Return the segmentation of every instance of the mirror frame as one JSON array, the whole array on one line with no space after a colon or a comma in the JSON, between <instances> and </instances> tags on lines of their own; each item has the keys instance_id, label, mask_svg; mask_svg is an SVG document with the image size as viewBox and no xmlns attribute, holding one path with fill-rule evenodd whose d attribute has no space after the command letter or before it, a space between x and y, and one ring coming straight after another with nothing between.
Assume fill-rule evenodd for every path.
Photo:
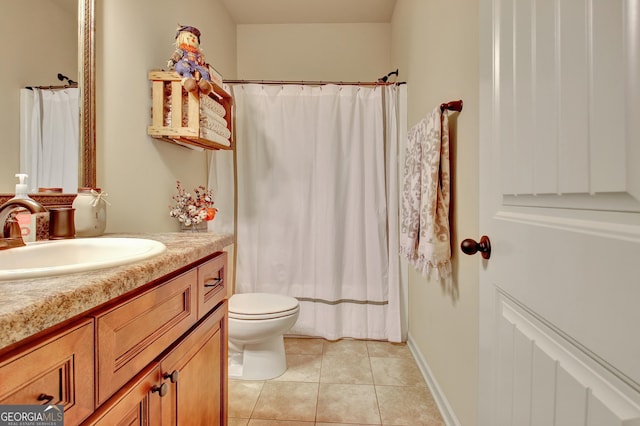
<instances>
[{"instance_id":1,"label":"mirror frame","mask_svg":"<svg viewBox=\"0 0 640 426\"><path fill-rule=\"evenodd\" d=\"M78 0L78 76L80 92L80 116L78 170L79 175L78 187L96 187L96 133L95 124L96 108L95 97L96 93L95 78L95 0ZM46 207L69 207L77 194L41 193L29 195ZM0 206L15 195L10 193L8 194L0 194Z\"/></svg>"},{"instance_id":2,"label":"mirror frame","mask_svg":"<svg viewBox=\"0 0 640 426\"><path fill-rule=\"evenodd\" d=\"M95 50L96 46L95 37L95 0L78 0L78 86L80 90L80 135L78 159L78 187L96 188L96 59ZM29 195L46 207L69 207L77 194L38 193ZM0 194L0 206L15 195L13 194Z\"/></svg>"},{"instance_id":3,"label":"mirror frame","mask_svg":"<svg viewBox=\"0 0 640 426\"><path fill-rule=\"evenodd\" d=\"M78 67L80 94L81 115L80 126L79 181L79 187L96 187L96 128L95 124L96 110L95 97L96 93L95 70L95 0L78 0L78 17L79 21L78 44Z\"/></svg>"}]
</instances>

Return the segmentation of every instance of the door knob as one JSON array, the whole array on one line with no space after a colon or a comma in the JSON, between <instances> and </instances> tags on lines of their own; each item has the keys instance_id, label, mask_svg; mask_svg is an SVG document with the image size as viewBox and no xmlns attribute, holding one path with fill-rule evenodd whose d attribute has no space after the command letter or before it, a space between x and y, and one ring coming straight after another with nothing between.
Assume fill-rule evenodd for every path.
<instances>
[{"instance_id":1,"label":"door knob","mask_svg":"<svg viewBox=\"0 0 640 426\"><path fill-rule=\"evenodd\" d=\"M480 252L484 259L489 259L491 252L491 247L489 237L485 236L482 236L479 243L472 239L466 239L462 241L461 245L461 249L465 254L470 255Z\"/></svg>"}]
</instances>

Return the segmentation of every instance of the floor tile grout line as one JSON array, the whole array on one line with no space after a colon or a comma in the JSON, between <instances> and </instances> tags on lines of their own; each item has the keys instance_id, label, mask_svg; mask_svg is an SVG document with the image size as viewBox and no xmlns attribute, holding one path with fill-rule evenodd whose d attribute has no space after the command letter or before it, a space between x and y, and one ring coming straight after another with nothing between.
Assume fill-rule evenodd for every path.
<instances>
[{"instance_id":1,"label":"floor tile grout line","mask_svg":"<svg viewBox=\"0 0 640 426\"><path fill-rule=\"evenodd\" d=\"M262 383L260 387L260 390L251 410L250 417L249 415L249 420L253 419L253 416L257 407L258 401L260 400L260 396L261 396L264 390L264 386L266 382L267 381L262 381Z\"/></svg>"},{"instance_id":2,"label":"floor tile grout line","mask_svg":"<svg viewBox=\"0 0 640 426\"><path fill-rule=\"evenodd\" d=\"M369 365L371 371L373 388L376 396L376 402L378 410L379 424L383 425L382 417L382 413L381 406L380 402L376 385L376 381L375 376L373 372L373 366L371 362L371 355L369 352L369 346L367 343L367 349Z\"/></svg>"},{"instance_id":3,"label":"floor tile grout line","mask_svg":"<svg viewBox=\"0 0 640 426\"><path fill-rule=\"evenodd\" d=\"M320 362L320 370L318 376L318 385L316 397L316 405L314 417L314 426L316 422L317 424L318 418L318 411L320 399L320 385L322 373L322 368L324 361L324 342L323 345L323 349Z\"/></svg>"}]
</instances>

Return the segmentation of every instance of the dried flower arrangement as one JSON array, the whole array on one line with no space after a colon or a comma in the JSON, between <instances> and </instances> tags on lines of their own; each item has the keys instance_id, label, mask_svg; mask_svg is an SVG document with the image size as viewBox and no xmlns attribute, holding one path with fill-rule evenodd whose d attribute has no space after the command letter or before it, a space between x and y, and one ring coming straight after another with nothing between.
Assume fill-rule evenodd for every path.
<instances>
[{"instance_id":1,"label":"dried flower arrangement","mask_svg":"<svg viewBox=\"0 0 640 426\"><path fill-rule=\"evenodd\" d=\"M169 206L170 209L169 216L177 218L179 222L188 227L199 224L203 221L207 221L212 220L218 210L212 207L214 203L212 191L201 185L194 189L195 197L184 189L181 185L180 181L176 181L176 186L178 194L172 197L176 204L175 206Z\"/></svg>"}]
</instances>

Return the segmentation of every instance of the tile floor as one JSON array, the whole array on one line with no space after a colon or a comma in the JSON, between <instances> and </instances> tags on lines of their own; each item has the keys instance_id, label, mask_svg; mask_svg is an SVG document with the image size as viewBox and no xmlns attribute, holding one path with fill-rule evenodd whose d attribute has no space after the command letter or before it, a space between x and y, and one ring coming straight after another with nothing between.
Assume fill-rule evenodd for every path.
<instances>
[{"instance_id":1,"label":"tile floor","mask_svg":"<svg viewBox=\"0 0 640 426\"><path fill-rule=\"evenodd\" d=\"M285 338L288 368L282 376L268 381L229 380L229 426L298 426L377 425L437 426L445 424L433 398L406 344L370 341L344 340L332 342L321 339Z\"/></svg>"}]
</instances>

